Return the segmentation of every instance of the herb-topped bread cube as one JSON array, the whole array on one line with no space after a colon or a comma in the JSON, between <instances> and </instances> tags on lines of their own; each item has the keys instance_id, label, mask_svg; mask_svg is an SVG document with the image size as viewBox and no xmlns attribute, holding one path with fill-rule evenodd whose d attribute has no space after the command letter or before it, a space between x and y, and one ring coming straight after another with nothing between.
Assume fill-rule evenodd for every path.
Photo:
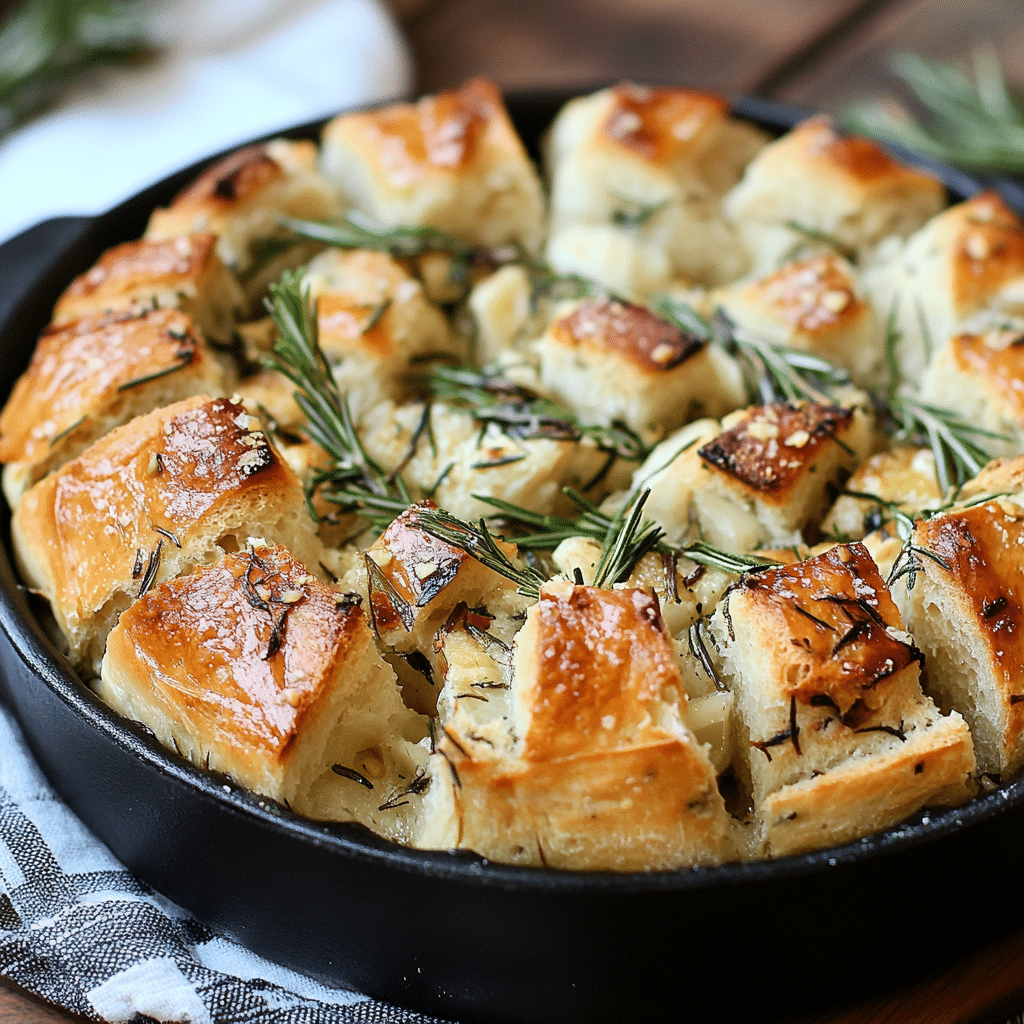
<instances>
[{"instance_id":1,"label":"herb-topped bread cube","mask_svg":"<svg viewBox=\"0 0 1024 1024\"><path fill-rule=\"evenodd\" d=\"M98 691L116 710L150 727L160 740L197 765L227 773L239 784L311 817L358 821L391 838L407 841L413 831L411 801L393 800L425 768L426 752L415 744L425 733L423 720L402 703L394 674L379 655L358 596L327 589L283 548L254 545L182 577L158 584L122 615L108 640Z\"/></svg>"},{"instance_id":2,"label":"herb-topped bread cube","mask_svg":"<svg viewBox=\"0 0 1024 1024\"><path fill-rule=\"evenodd\" d=\"M347 202L383 225L431 226L483 247L517 242L534 251L540 246L544 212L544 198L538 176L493 84L476 78L458 90L424 98L414 104L397 104L374 111L339 115L324 128L322 162L324 173L339 189Z\"/></svg>"},{"instance_id":3,"label":"herb-topped bread cube","mask_svg":"<svg viewBox=\"0 0 1024 1024\"><path fill-rule=\"evenodd\" d=\"M765 142L763 134L730 116L726 102L709 94L675 89L654 89L626 83L568 103L555 121L548 140L548 168L552 183L549 259L558 270L578 272L639 299L679 278L713 284L733 279L745 270L747 257L733 227L721 216L721 196L738 180L745 166Z\"/></svg>"},{"instance_id":4,"label":"herb-topped bread cube","mask_svg":"<svg viewBox=\"0 0 1024 1024\"><path fill-rule=\"evenodd\" d=\"M420 838L425 845L460 846L506 862L597 870L649 870L718 862L732 855L730 820L716 786L714 769L705 751L685 725L680 672L655 599L636 589L612 591L554 583L544 586L515 643L507 731L514 739L510 748L479 743L465 745L450 724L439 740L427 808L447 800L455 806L437 820L456 828Z\"/></svg>"},{"instance_id":5,"label":"herb-topped bread cube","mask_svg":"<svg viewBox=\"0 0 1024 1024\"><path fill-rule=\"evenodd\" d=\"M244 408L227 400L196 397L157 410L117 428L51 476L39 482L22 499L12 524L13 545L23 576L46 597L70 645L70 658L88 672L98 666L105 638L122 610L157 583L242 546L249 535L284 544L308 564L316 565L318 548L300 483Z\"/></svg>"},{"instance_id":6,"label":"herb-topped bread cube","mask_svg":"<svg viewBox=\"0 0 1024 1024\"><path fill-rule=\"evenodd\" d=\"M226 375L186 315L172 310L153 310L142 313L121 312L91 317L48 328L39 339L29 368L18 380L0 416L0 458L4 463L4 491L13 509L29 486L83 451L110 430L155 407L195 395L221 392Z\"/></svg>"},{"instance_id":7,"label":"herb-topped bread cube","mask_svg":"<svg viewBox=\"0 0 1024 1024\"><path fill-rule=\"evenodd\" d=\"M1024 647L1022 641L1024 586L1024 511L1019 505L998 499L965 508L947 511L915 524L911 547L898 564L905 572L895 590L916 641L925 653L925 679L927 688L943 708L955 708L970 724L981 769L1007 779L1018 774L1024 760Z\"/></svg>"},{"instance_id":8,"label":"herb-topped bread cube","mask_svg":"<svg viewBox=\"0 0 1024 1024\"><path fill-rule=\"evenodd\" d=\"M737 769L749 788L763 843L775 855L844 842L901 820L923 805L963 803L970 795L969 778L976 768L970 732L959 714L943 716L921 689L919 675L922 658L869 554L861 544L850 544L789 566L746 574L727 594L712 617L713 638L721 654L721 672L736 695L741 731Z\"/></svg>"}]
</instances>

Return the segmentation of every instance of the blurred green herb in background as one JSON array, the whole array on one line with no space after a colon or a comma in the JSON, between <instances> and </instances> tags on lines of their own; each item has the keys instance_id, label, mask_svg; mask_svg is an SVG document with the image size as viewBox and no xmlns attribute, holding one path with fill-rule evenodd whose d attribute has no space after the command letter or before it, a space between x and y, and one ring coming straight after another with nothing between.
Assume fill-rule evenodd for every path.
<instances>
[{"instance_id":1,"label":"blurred green herb in background","mask_svg":"<svg viewBox=\"0 0 1024 1024\"><path fill-rule=\"evenodd\" d=\"M48 107L85 71L107 64L132 60L149 51L148 35L151 9L148 4L134 0L27 0L15 6L0 30L0 139L24 122Z\"/></svg>"},{"instance_id":2,"label":"blurred green herb in background","mask_svg":"<svg viewBox=\"0 0 1024 1024\"><path fill-rule=\"evenodd\" d=\"M996 52L990 45L976 49L972 57L973 77L965 74L952 64L913 53L898 53L892 60L893 71L910 89L926 113L918 119L904 106L894 101L865 101L851 106L843 116L847 128L944 162L977 171L1024 172L1024 106L1019 95L1007 84Z\"/></svg>"}]
</instances>

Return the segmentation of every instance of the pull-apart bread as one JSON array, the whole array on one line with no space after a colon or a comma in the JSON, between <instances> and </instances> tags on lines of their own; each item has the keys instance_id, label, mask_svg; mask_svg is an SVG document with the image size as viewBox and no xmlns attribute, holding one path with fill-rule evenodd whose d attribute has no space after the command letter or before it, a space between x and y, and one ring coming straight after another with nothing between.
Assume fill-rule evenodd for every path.
<instances>
[{"instance_id":1,"label":"pull-apart bread","mask_svg":"<svg viewBox=\"0 0 1024 1024\"><path fill-rule=\"evenodd\" d=\"M217 237L205 231L156 241L142 240L124 243L105 252L91 269L74 280L58 300L54 309L53 324L60 325L89 316L112 311L164 308L178 309L190 317L208 339L227 345L231 343L237 318L242 314L245 300L239 285L216 252Z\"/></svg>"},{"instance_id":2,"label":"pull-apart bread","mask_svg":"<svg viewBox=\"0 0 1024 1024\"><path fill-rule=\"evenodd\" d=\"M747 257L734 228L722 215L721 196L738 181L745 165L766 142L764 134L729 115L727 104L719 97L692 91L650 88L626 83L567 103L551 128L547 144L547 161L551 184L551 232L546 256L556 269L584 274L629 297L641 299L681 277L710 285L734 279L746 270Z\"/></svg>"},{"instance_id":3,"label":"pull-apart bread","mask_svg":"<svg viewBox=\"0 0 1024 1024\"><path fill-rule=\"evenodd\" d=\"M157 583L242 546L250 535L283 544L309 564L316 565L316 539L300 483L244 408L227 400L196 397L157 410L116 429L57 471L39 482L22 498L12 523L15 552L24 579L46 597L69 643L71 661L93 674L102 654L106 636L130 601Z\"/></svg>"},{"instance_id":4,"label":"pull-apart bread","mask_svg":"<svg viewBox=\"0 0 1024 1024\"><path fill-rule=\"evenodd\" d=\"M768 272L797 245L824 236L849 254L860 254L891 236L907 237L945 206L945 191L941 183L929 175L904 166L870 140L842 135L828 117L810 118L760 152L747 166L742 179L725 198L723 208L745 237L756 266Z\"/></svg>"},{"instance_id":5,"label":"pull-apart bread","mask_svg":"<svg viewBox=\"0 0 1024 1024\"><path fill-rule=\"evenodd\" d=\"M672 870L829 847L969 799L1024 772L1024 668L1019 643L1024 575L1024 222L991 193L946 209L942 184L817 117L773 141L708 93L624 83L568 102L542 141L547 190L494 85L477 79L452 92L333 118L316 142L273 140L220 158L151 218L144 238L110 248L68 285L0 417L0 453L17 563L25 585L48 601L71 661L104 700L187 760L313 819L352 821L413 848L466 850L517 865L590 870Z\"/></svg>"},{"instance_id":6,"label":"pull-apart bread","mask_svg":"<svg viewBox=\"0 0 1024 1024\"><path fill-rule=\"evenodd\" d=\"M427 751L415 744L425 733L425 721L402 703L394 673L379 655L359 596L328 589L284 548L256 545L158 585L123 613L108 642L97 692L116 709L150 727L159 739L199 766L230 774L238 783L312 817L357 820L390 838L406 841L412 836L414 810L410 799L398 799L424 771Z\"/></svg>"},{"instance_id":7,"label":"pull-apart bread","mask_svg":"<svg viewBox=\"0 0 1024 1024\"><path fill-rule=\"evenodd\" d=\"M433 779L428 801L442 825L439 802L453 801L449 828L423 838L425 845L466 847L498 860L527 864L613 870L665 868L727 860L732 854L730 824L708 755L685 725L685 698L675 657L655 598L637 589L610 591L555 582L544 587L516 640L509 692L506 744L475 732L472 716L454 716L445 726L432 763ZM503 693L495 687L482 695Z\"/></svg>"},{"instance_id":8,"label":"pull-apart bread","mask_svg":"<svg viewBox=\"0 0 1024 1024\"><path fill-rule=\"evenodd\" d=\"M923 805L963 803L970 795L968 783L976 767L970 732L958 713L943 716L921 689L919 675L922 658L868 552L855 543L783 568L748 574L729 591L712 618L713 636L721 654L721 669L736 695L743 753L737 767L748 785L767 850L777 854L801 851L852 839L897 822Z\"/></svg>"},{"instance_id":9,"label":"pull-apart bread","mask_svg":"<svg viewBox=\"0 0 1024 1024\"><path fill-rule=\"evenodd\" d=\"M939 514L916 524L913 542L929 554L916 556L917 572L903 576L896 590L906 621L925 654L925 685L942 707L956 709L971 726L981 769L1005 778L1016 774L1024 762L1024 647L1022 643L1024 588L1024 511L1019 504L1001 499Z\"/></svg>"},{"instance_id":10,"label":"pull-apart bread","mask_svg":"<svg viewBox=\"0 0 1024 1024\"><path fill-rule=\"evenodd\" d=\"M426 97L413 104L399 104L373 111L341 115L329 123L323 131L322 170L352 205L384 225L430 226L452 234L465 241L491 247L515 241L535 252L541 244L545 206L540 180L510 119L499 92L488 82L477 78L456 91Z\"/></svg>"},{"instance_id":11,"label":"pull-apart bread","mask_svg":"<svg viewBox=\"0 0 1024 1024\"><path fill-rule=\"evenodd\" d=\"M126 312L99 315L49 327L40 338L28 370L19 378L0 416L0 458L4 463L4 491L13 509L30 485L76 456L115 427L149 410L195 395L221 393L225 383L225 372L214 358L187 316L172 310L153 310L138 314Z\"/></svg>"},{"instance_id":12,"label":"pull-apart bread","mask_svg":"<svg viewBox=\"0 0 1024 1024\"><path fill-rule=\"evenodd\" d=\"M242 278L251 297L259 297L253 290L274 280L282 270L309 258L309 246L293 244L282 252L282 241L288 239L278 221L284 215L302 219L323 220L333 217L338 207L335 189L317 170L317 148L312 142L279 140L249 147L221 159L175 197L170 206L153 211L144 238L152 242L175 239L201 232L216 235L216 251L223 263Z\"/></svg>"},{"instance_id":13,"label":"pull-apart bread","mask_svg":"<svg viewBox=\"0 0 1024 1024\"><path fill-rule=\"evenodd\" d=\"M982 193L935 216L901 244L893 241L864 272L864 284L876 307L884 317L894 313L900 336L896 351L901 376L916 384L931 359L943 349L951 335L958 332L975 333L1006 325L1021 327L1024 314L1024 223L995 193Z\"/></svg>"}]
</instances>

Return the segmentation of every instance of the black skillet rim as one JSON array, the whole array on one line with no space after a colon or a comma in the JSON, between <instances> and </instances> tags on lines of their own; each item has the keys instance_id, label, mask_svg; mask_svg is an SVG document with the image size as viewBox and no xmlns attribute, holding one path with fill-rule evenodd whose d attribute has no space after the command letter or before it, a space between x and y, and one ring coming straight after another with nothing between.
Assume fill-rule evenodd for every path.
<instances>
[{"instance_id":1,"label":"black skillet rim","mask_svg":"<svg viewBox=\"0 0 1024 1024\"><path fill-rule=\"evenodd\" d=\"M959 808L945 810L840 847L794 856L707 868L645 873L614 873L546 870L489 863L474 854L409 850L383 841L358 826L309 822L233 786L223 777L201 771L165 749L143 728L118 717L80 681L46 636L33 614L12 570L7 535L8 513L0 519L6 537L0 556L0 628L26 668L108 742L146 760L196 800L216 803L224 812L256 817L262 829L329 851L340 860L371 863L391 871L459 882L478 888L518 892L607 893L705 892L817 875L843 865L860 864L964 834L1007 813L1024 809L1024 779ZM210 157L153 185L108 212L82 221L84 244L78 240L59 251L26 290L0 328L0 346L4 346L20 316L53 282L54 272L71 256L81 262L90 252L88 237L103 234L99 229L164 201L216 157ZM777 131L784 131L808 112L754 98L740 98L732 105L735 113ZM898 152L900 158L938 174L955 197L966 197L983 187L973 178L935 163ZM534 118L539 110L554 110L568 95L547 93L512 95L507 101L515 119ZM268 137L315 137L322 120L280 132ZM59 275L64 283L90 265L91 261Z\"/></svg>"}]
</instances>

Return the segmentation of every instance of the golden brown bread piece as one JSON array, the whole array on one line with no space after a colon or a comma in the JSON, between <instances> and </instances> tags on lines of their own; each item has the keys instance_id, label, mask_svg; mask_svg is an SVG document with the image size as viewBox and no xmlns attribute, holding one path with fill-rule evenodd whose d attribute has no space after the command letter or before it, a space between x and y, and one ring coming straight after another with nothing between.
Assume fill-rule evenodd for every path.
<instances>
[{"instance_id":1,"label":"golden brown bread piece","mask_svg":"<svg viewBox=\"0 0 1024 1024\"><path fill-rule=\"evenodd\" d=\"M116 429L52 475L39 482L23 498L11 524L15 551L24 579L43 593L69 642L71 659L87 672L96 671L105 638L120 613L139 593L196 565L242 547L250 535L284 543L309 565L318 562L315 537L300 483L241 405L200 396L152 412Z\"/></svg>"},{"instance_id":2,"label":"golden brown bread piece","mask_svg":"<svg viewBox=\"0 0 1024 1024\"><path fill-rule=\"evenodd\" d=\"M150 727L160 740L197 765L230 774L239 784L312 817L359 821L391 839L408 839L412 826L411 801L391 801L426 763L426 752L414 744L425 733L422 720L402 704L393 672L379 656L357 595L338 593L322 585L285 548L257 546L227 556L184 577L160 583L122 614L110 637L97 690L114 709Z\"/></svg>"},{"instance_id":3,"label":"golden brown bread piece","mask_svg":"<svg viewBox=\"0 0 1024 1024\"><path fill-rule=\"evenodd\" d=\"M439 741L426 808L435 810L437 825L445 825L444 800L448 799L448 831L419 837L422 845L458 845L500 861L592 870L653 870L728 859L732 851L729 822L708 756L683 723L681 675L655 599L639 590L608 591L569 584L547 583L516 641L509 708L511 748L478 739L471 710L449 721Z\"/></svg>"},{"instance_id":4,"label":"golden brown bread piece","mask_svg":"<svg viewBox=\"0 0 1024 1024\"><path fill-rule=\"evenodd\" d=\"M423 98L414 104L396 104L373 111L339 115L324 128L322 139L323 171L357 209L386 225L430 225L471 243L490 246L516 241L535 251L540 243L545 206L540 181L511 122L501 96L491 83L478 77L457 90Z\"/></svg>"},{"instance_id":5,"label":"golden brown bread piece","mask_svg":"<svg viewBox=\"0 0 1024 1024\"><path fill-rule=\"evenodd\" d=\"M106 251L92 268L74 280L56 302L52 323L57 325L112 310L138 311L153 308L175 308L190 316L206 337L226 345L231 342L236 320L244 305L245 298L237 282L215 251L217 238L209 233L197 233L159 241L142 240L127 242Z\"/></svg>"},{"instance_id":6,"label":"golden brown bread piece","mask_svg":"<svg viewBox=\"0 0 1024 1024\"><path fill-rule=\"evenodd\" d=\"M206 231L217 236L217 252L224 263L238 273L251 274L260 243L282 235L277 219L283 214L303 219L327 220L336 212L337 202L332 188L316 170L317 150L313 142L278 140L241 149L216 162L176 196L168 208L157 208L151 216L145 235L146 240L164 240Z\"/></svg>"},{"instance_id":7,"label":"golden brown bread piece","mask_svg":"<svg viewBox=\"0 0 1024 1024\"><path fill-rule=\"evenodd\" d=\"M980 767L1007 779L1017 774L1024 763L1024 599L1024 513L1018 504L996 500L972 507L952 510L916 523L912 541L935 557L917 556L919 567L912 590L906 576L895 590L912 632L926 654L925 673L926 687L943 708L953 708L964 716L973 734Z\"/></svg>"},{"instance_id":8,"label":"golden brown bread piece","mask_svg":"<svg viewBox=\"0 0 1024 1024\"><path fill-rule=\"evenodd\" d=\"M4 490L13 509L28 486L82 452L111 429L151 409L193 395L223 391L225 374L186 315L172 310L153 310L140 314L124 312L95 316L45 329L39 340L28 368L17 381L0 416L0 462L5 463Z\"/></svg>"},{"instance_id":9,"label":"golden brown bread piece","mask_svg":"<svg viewBox=\"0 0 1024 1024\"><path fill-rule=\"evenodd\" d=\"M744 234L760 268L772 270L779 256L807 238L807 232L828 236L846 252L866 249L890 235L907 236L945 205L945 188L936 178L897 162L876 143L868 139L841 134L827 115L808 119L763 149L749 164L743 178L725 199L726 212Z\"/></svg>"},{"instance_id":10,"label":"golden brown bread piece","mask_svg":"<svg viewBox=\"0 0 1024 1024\"><path fill-rule=\"evenodd\" d=\"M778 855L843 842L894 823L925 804L958 804L968 798L970 776L976 768L970 733L958 714L943 717L921 690L918 671L923 657L904 628L900 614L865 547L858 543L839 546L793 565L747 574L727 593L712 618L712 633L722 658L721 671L736 695L740 734L737 770L750 791L765 850Z\"/></svg>"},{"instance_id":11,"label":"golden brown bread piece","mask_svg":"<svg viewBox=\"0 0 1024 1024\"><path fill-rule=\"evenodd\" d=\"M540 360L540 388L571 407L583 423L610 424L620 420L636 432L662 434L700 415L720 415L741 402L743 395L738 371L733 361L717 347L708 345L641 306L617 300L586 299L551 324L534 348Z\"/></svg>"}]
</instances>

